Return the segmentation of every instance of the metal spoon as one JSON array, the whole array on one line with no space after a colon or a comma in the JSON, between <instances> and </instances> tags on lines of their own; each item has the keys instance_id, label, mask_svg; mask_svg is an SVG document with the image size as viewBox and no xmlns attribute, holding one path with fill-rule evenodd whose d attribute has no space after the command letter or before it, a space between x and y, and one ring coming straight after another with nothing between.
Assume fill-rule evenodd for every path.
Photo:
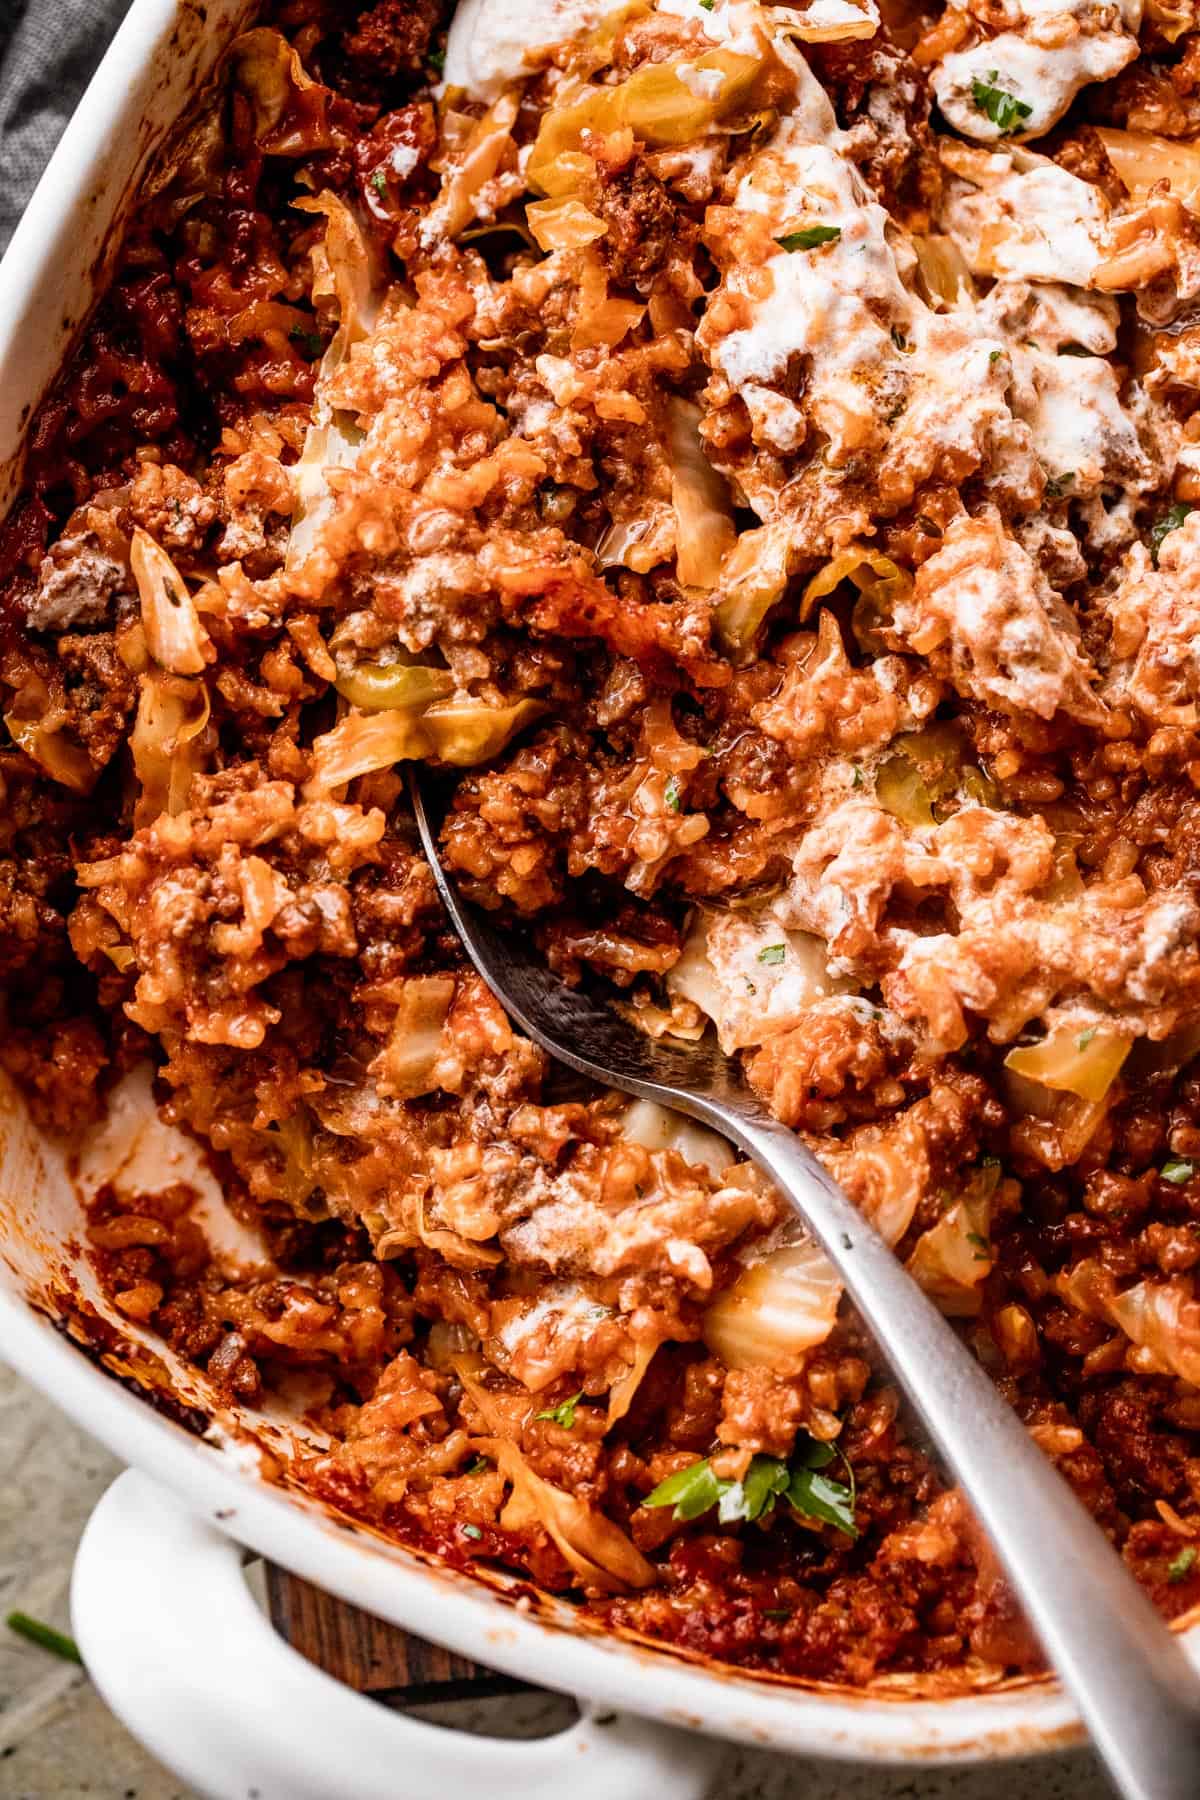
<instances>
[{"instance_id":1,"label":"metal spoon","mask_svg":"<svg viewBox=\"0 0 1200 1800\"><path fill-rule=\"evenodd\" d=\"M562 983L517 939L459 898L441 863L437 837L441 821L430 776L412 766L409 783L421 839L445 905L472 962L501 1005L527 1035L553 1057L598 1082L686 1113L733 1140L769 1176L822 1244L891 1365L894 1374L994 1544L1050 1661L1071 1694L1117 1787L1128 1800L1196 1800L1200 1793L1200 1684L1183 1651L1097 1525L1057 1473L953 1329L799 1138L768 1113L708 1037L695 1045L651 1041L610 1009Z\"/></svg>"}]
</instances>

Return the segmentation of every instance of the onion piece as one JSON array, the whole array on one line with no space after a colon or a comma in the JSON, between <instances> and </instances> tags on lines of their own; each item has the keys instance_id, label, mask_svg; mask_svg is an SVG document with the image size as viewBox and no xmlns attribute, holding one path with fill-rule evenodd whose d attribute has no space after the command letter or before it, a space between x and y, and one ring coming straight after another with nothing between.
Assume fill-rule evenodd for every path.
<instances>
[{"instance_id":1,"label":"onion piece","mask_svg":"<svg viewBox=\"0 0 1200 1800\"><path fill-rule=\"evenodd\" d=\"M743 1269L732 1285L721 1293L705 1313L702 1326L703 1341L732 1369L760 1367L794 1368L808 1350L826 1341L834 1326L843 1288L830 1260L815 1242L808 1240L773 1251Z\"/></svg>"},{"instance_id":2,"label":"onion piece","mask_svg":"<svg viewBox=\"0 0 1200 1800\"><path fill-rule=\"evenodd\" d=\"M169 556L141 527L135 527L129 556L139 594L142 622L150 657L171 674L185 676L201 674L216 655L185 582Z\"/></svg>"}]
</instances>

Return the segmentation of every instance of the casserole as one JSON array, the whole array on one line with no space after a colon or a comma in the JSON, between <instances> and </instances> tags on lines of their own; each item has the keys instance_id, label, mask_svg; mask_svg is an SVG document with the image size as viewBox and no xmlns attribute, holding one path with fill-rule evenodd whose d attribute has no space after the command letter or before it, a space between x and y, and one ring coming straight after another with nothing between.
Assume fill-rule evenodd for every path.
<instances>
[{"instance_id":1,"label":"casserole","mask_svg":"<svg viewBox=\"0 0 1200 1800\"><path fill-rule=\"evenodd\" d=\"M250 1471L221 1468L221 1452L184 1444L170 1424L143 1419L132 1396L109 1391L82 1359L30 1321L15 1302L9 1310L10 1355L118 1449L203 1497L245 1541L373 1609L477 1654L483 1640L490 1661L615 1704L624 1703L758 1741L858 1755L956 1755L1024 1750L1057 1740L1069 1727L1059 1701L1040 1683L1011 1682L986 1695L932 1701L785 1691L675 1665L633 1646L574 1634L564 1640L564 1612L543 1623L449 1586L446 1580L403 1552L381 1548L364 1532L350 1543L304 1503L262 1491ZM5 391L45 381L73 321L65 320L57 337L48 327L47 292L72 290L99 246L71 236L71 209L86 184L79 163L89 130L121 147L131 166L109 172L114 197L175 110L189 53L199 73L217 45L212 26L187 50L198 16L188 12L170 23L152 9L135 9L94 92L42 189L6 263L6 293L27 277L32 245L44 237L51 248L39 257L35 304L23 300L9 343ZM4 1189L14 1197L6 1255L17 1293L33 1291L50 1312L63 1309L66 1264L88 1305L105 1315L116 1335L104 1353L111 1365L137 1368L153 1390L155 1348L126 1349L131 1327L108 1310L72 1240L74 1193L52 1144L33 1145L14 1102ZM127 1610L118 1643L106 1635L119 1608L109 1602L96 1572L111 1563L121 1521L135 1539L145 1528L146 1493L126 1484L123 1515L116 1502L104 1509L84 1551L79 1582L79 1629L102 1686L110 1657L109 1691L128 1714L145 1681L128 1682ZM140 129L120 131L102 113L105 81L144 53L146 74L131 103ZM221 1419L223 1409L181 1368L158 1391L190 1394L200 1410ZM669 1760L680 1784L691 1779L694 1759L670 1745ZM258 1439L268 1429L257 1415L240 1421ZM185 1771L199 1786L227 1781L189 1768ZM185 1531L172 1547L175 1555L192 1556ZM114 1153L119 1165L129 1149L129 1126ZM505 1622L487 1626L479 1637L480 1620L494 1614ZM491 1629L512 1638L491 1648ZM149 1639L151 1622L141 1618L138 1629ZM157 79L165 55L169 84ZM633 1733L633 1750L651 1744Z\"/></svg>"}]
</instances>

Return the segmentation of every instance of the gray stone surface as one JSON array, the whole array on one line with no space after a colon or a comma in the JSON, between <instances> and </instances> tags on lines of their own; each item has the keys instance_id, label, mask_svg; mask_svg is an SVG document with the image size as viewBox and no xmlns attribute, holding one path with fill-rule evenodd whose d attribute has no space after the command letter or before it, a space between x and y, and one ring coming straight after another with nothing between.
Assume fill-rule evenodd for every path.
<instances>
[{"instance_id":1,"label":"gray stone surface","mask_svg":"<svg viewBox=\"0 0 1200 1800\"><path fill-rule=\"evenodd\" d=\"M64 1629L68 1627L68 1587L73 1552L88 1512L119 1468L115 1461L12 1374L0 1366L0 1617L17 1608ZM108 1712L83 1673L0 1630L0 1798L16 1800L193 1800L177 1780L148 1757ZM713 1747L713 1793L723 1800L1039 1800L1111 1800L1111 1791L1091 1759L1082 1755L992 1769L931 1774L866 1770L828 1763L789 1761L760 1752ZM438 1709L438 1721L489 1727L485 1705ZM545 1724L553 1723L553 1701L542 1708ZM613 1795L613 1800L647 1800L653 1797ZM352 1790L328 1800L353 1800Z\"/></svg>"}]
</instances>

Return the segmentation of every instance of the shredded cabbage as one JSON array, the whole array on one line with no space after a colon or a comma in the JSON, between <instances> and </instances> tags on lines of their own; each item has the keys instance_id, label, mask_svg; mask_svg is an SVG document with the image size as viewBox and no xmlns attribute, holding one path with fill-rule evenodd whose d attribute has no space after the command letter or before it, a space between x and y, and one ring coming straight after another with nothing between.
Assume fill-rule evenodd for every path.
<instances>
[{"instance_id":1,"label":"shredded cabbage","mask_svg":"<svg viewBox=\"0 0 1200 1800\"><path fill-rule=\"evenodd\" d=\"M504 1411L495 1405L465 1356L452 1358L455 1372L494 1436L481 1443L514 1489L500 1522L505 1529L524 1531L541 1524L576 1575L606 1591L646 1587L656 1580L655 1570L620 1529L596 1509L574 1495L568 1495L536 1475L513 1439Z\"/></svg>"},{"instance_id":2,"label":"shredded cabbage","mask_svg":"<svg viewBox=\"0 0 1200 1800\"><path fill-rule=\"evenodd\" d=\"M999 1167L988 1167L976 1173L961 1196L953 1202L934 1225L920 1236L906 1266L922 1288L948 1316L974 1316L981 1307L980 1286L992 1269L994 1259L989 1236L992 1199L999 1179Z\"/></svg>"},{"instance_id":3,"label":"shredded cabbage","mask_svg":"<svg viewBox=\"0 0 1200 1800\"><path fill-rule=\"evenodd\" d=\"M453 691L454 679L449 670L418 664L376 664L364 662L345 675L340 675L335 683L336 690L354 706L365 712L405 709L420 711Z\"/></svg>"},{"instance_id":4,"label":"shredded cabbage","mask_svg":"<svg viewBox=\"0 0 1200 1800\"><path fill-rule=\"evenodd\" d=\"M1133 132L1098 125L1095 130L1102 143L1108 159L1124 186L1135 199L1144 199L1159 182L1167 181L1175 195L1186 200L1195 196L1200 187L1200 146L1147 133Z\"/></svg>"},{"instance_id":5,"label":"shredded cabbage","mask_svg":"<svg viewBox=\"0 0 1200 1800\"><path fill-rule=\"evenodd\" d=\"M313 740L313 773L304 790L306 797L320 797L365 774L393 767L398 762L409 760L439 760L457 766L471 766L497 755L517 732L547 710L544 703L526 698L507 706L491 707L476 699L446 699L425 707L395 705L372 713L353 709L329 732Z\"/></svg>"},{"instance_id":6,"label":"shredded cabbage","mask_svg":"<svg viewBox=\"0 0 1200 1800\"><path fill-rule=\"evenodd\" d=\"M135 809L135 825L141 828L164 813L174 817L187 808L192 778L204 765L202 737L210 716L210 699L205 683L150 671L140 676L138 709L130 743L135 774L141 790Z\"/></svg>"},{"instance_id":7,"label":"shredded cabbage","mask_svg":"<svg viewBox=\"0 0 1200 1800\"><path fill-rule=\"evenodd\" d=\"M1097 1025L1084 1018L1060 1022L1036 1045L1015 1047L1005 1058L1005 1067L1014 1073L1052 1090L1073 1094L1087 1102L1102 1102L1120 1071L1134 1039L1108 1026Z\"/></svg>"},{"instance_id":8,"label":"shredded cabbage","mask_svg":"<svg viewBox=\"0 0 1200 1800\"><path fill-rule=\"evenodd\" d=\"M689 401L673 396L668 408L668 447L672 473L672 501L676 517L676 565L679 580L683 586L711 589L717 585L724 560L735 542L734 512L727 483L706 457L700 433L701 408Z\"/></svg>"},{"instance_id":9,"label":"shredded cabbage","mask_svg":"<svg viewBox=\"0 0 1200 1800\"><path fill-rule=\"evenodd\" d=\"M1110 1316L1141 1353L1138 1359L1143 1371L1172 1374L1193 1385L1200 1386L1200 1304L1194 1297L1190 1281L1179 1277L1161 1281L1146 1279L1113 1298L1107 1306Z\"/></svg>"},{"instance_id":10,"label":"shredded cabbage","mask_svg":"<svg viewBox=\"0 0 1200 1800\"><path fill-rule=\"evenodd\" d=\"M396 1013L387 1044L369 1066L381 1095L408 1100L430 1092L435 1084L433 1077L440 1050L444 1025L457 987L453 976L408 976L399 981Z\"/></svg>"},{"instance_id":11,"label":"shredded cabbage","mask_svg":"<svg viewBox=\"0 0 1200 1800\"><path fill-rule=\"evenodd\" d=\"M331 407L327 397L328 386L355 344L370 334L377 322L386 291L386 277L355 215L337 195L330 191L294 202L298 209L326 216L323 264L315 267L314 300L335 306L339 325L323 357L302 455L291 471L296 499L285 562L288 573L296 569L311 552L319 531L333 510L333 497L326 474L330 468L353 468L361 451L364 434L352 417Z\"/></svg>"},{"instance_id":12,"label":"shredded cabbage","mask_svg":"<svg viewBox=\"0 0 1200 1800\"><path fill-rule=\"evenodd\" d=\"M84 749L61 729L47 722L43 717L27 718L15 710L4 715L4 723L18 748L56 782L76 793L90 793L99 772L92 764Z\"/></svg>"},{"instance_id":13,"label":"shredded cabbage","mask_svg":"<svg viewBox=\"0 0 1200 1800\"><path fill-rule=\"evenodd\" d=\"M257 147L268 155L288 157L304 156L331 143L326 118L329 91L309 77L295 48L277 31L263 26L237 38L229 51L236 85L250 102L253 134Z\"/></svg>"},{"instance_id":14,"label":"shredded cabbage","mask_svg":"<svg viewBox=\"0 0 1200 1800\"><path fill-rule=\"evenodd\" d=\"M579 158L586 132L606 135L629 127L640 140L654 147L687 144L705 135L713 124L746 104L763 66L762 58L722 48L709 51L696 58L677 58L642 66L624 82L606 86L583 86L544 114L526 171L529 186L543 194L561 194L579 186L584 172L579 162L563 165L564 156Z\"/></svg>"},{"instance_id":15,"label":"shredded cabbage","mask_svg":"<svg viewBox=\"0 0 1200 1800\"><path fill-rule=\"evenodd\" d=\"M968 265L957 243L950 236L918 234L913 239L920 283L924 298L934 311L950 310L975 300L975 287Z\"/></svg>"},{"instance_id":16,"label":"shredded cabbage","mask_svg":"<svg viewBox=\"0 0 1200 1800\"><path fill-rule=\"evenodd\" d=\"M702 1327L703 1339L728 1367L738 1369L758 1367L795 1368L806 1351L824 1342L833 1330L843 1287L829 1259L814 1241L807 1241L776 1250L748 1266L705 1312Z\"/></svg>"},{"instance_id":17,"label":"shredded cabbage","mask_svg":"<svg viewBox=\"0 0 1200 1800\"><path fill-rule=\"evenodd\" d=\"M728 649L743 656L750 652L767 613L783 597L789 578L789 546L786 533L774 525L766 525L741 533L726 557L721 572L720 595L715 612L715 620L720 637Z\"/></svg>"},{"instance_id":18,"label":"shredded cabbage","mask_svg":"<svg viewBox=\"0 0 1200 1800\"><path fill-rule=\"evenodd\" d=\"M606 235L608 227L577 198L568 197L532 202L527 206L526 215L529 228L538 246L545 252L582 247Z\"/></svg>"},{"instance_id":19,"label":"shredded cabbage","mask_svg":"<svg viewBox=\"0 0 1200 1800\"><path fill-rule=\"evenodd\" d=\"M215 652L187 586L170 557L144 530L135 526L131 548L131 566L139 593L142 623L150 656L159 666L175 676L199 675L215 657Z\"/></svg>"}]
</instances>

